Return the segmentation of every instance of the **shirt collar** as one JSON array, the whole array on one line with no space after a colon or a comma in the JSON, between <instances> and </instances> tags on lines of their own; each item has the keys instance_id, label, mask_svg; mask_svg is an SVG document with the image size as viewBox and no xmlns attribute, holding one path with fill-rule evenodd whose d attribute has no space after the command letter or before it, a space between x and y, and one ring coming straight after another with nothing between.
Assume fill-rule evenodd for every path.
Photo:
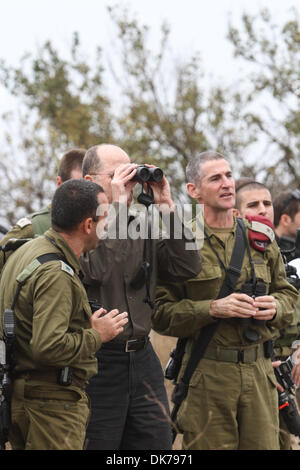
<instances>
[{"instance_id":1,"label":"shirt collar","mask_svg":"<svg viewBox=\"0 0 300 470\"><path fill-rule=\"evenodd\" d=\"M67 261L76 273L78 275L80 275L80 270L81 272L79 261L75 254L68 244L62 236L52 228L51 228L45 232L44 236L47 237L52 240L54 245L58 250L62 252Z\"/></svg>"},{"instance_id":2,"label":"shirt collar","mask_svg":"<svg viewBox=\"0 0 300 470\"><path fill-rule=\"evenodd\" d=\"M204 227L205 231L207 235L207 237L205 235L205 238L211 238L213 236L215 236L214 228L209 227L205 222ZM236 217L234 217L234 223L231 229L231 233L235 234L237 223Z\"/></svg>"}]
</instances>

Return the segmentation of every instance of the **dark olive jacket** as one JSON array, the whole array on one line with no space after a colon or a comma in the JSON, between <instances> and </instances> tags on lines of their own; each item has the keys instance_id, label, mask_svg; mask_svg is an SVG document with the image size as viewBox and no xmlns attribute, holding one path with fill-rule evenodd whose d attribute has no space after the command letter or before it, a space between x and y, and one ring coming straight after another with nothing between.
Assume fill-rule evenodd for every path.
<instances>
[{"instance_id":1,"label":"dark olive jacket","mask_svg":"<svg viewBox=\"0 0 300 470\"><path fill-rule=\"evenodd\" d=\"M153 309L144 301L147 293L146 284L137 289L132 286L131 282L141 268L144 259L145 239L135 237L140 226L139 215L126 218L121 227L117 226L117 237L110 236L100 242L95 250L84 255L81 260L82 267L85 274L85 281L89 298L96 298L106 310L117 308L120 312L127 311L129 316L129 320L123 331L114 341L119 342L148 335L150 331ZM195 246L193 250L186 250L186 246L191 240L187 235L187 230L181 238L177 232L182 225L176 212L171 215L170 229L166 238L159 237L146 239L146 258L151 266L150 286L149 290L150 298L154 301L157 280L182 282L187 279L197 275L201 266L199 253ZM126 211L126 206L115 205L117 215L121 211ZM149 225L149 235L151 231L151 225Z\"/></svg>"},{"instance_id":2,"label":"dark olive jacket","mask_svg":"<svg viewBox=\"0 0 300 470\"><path fill-rule=\"evenodd\" d=\"M47 371L68 366L72 367L74 371L74 376L87 383L88 379L97 373L97 361L94 354L101 346L101 341L99 333L90 327L91 312L86 293L80 278L80 264L74 253L61 235L50 228L45 234L56 243L57 248L43 236L39 237L28 242L11 255L3 270L0 285L0 309L1 315L0 338L2 334L2 315L5 309L10 308L17 288L17 278L26 268L26 272L32 272L22 288L14 309L16 321L15 372L21 372L35 370ZM40 265L34 270L37 257L47 253L57 253L64 256L67 262L59 261L51 261Z\"/></svg>"}]
</instances>

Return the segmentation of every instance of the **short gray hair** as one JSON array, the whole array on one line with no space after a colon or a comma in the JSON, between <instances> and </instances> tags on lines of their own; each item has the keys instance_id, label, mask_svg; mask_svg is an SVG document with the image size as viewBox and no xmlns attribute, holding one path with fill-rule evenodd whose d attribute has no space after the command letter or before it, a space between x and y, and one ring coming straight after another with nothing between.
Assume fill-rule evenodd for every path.
<instances>
[{"instance_id":1,"label":"short gray hair","mask_svg":"<svg viewBox=\"0 0 300 470\"><path fill-rule=\"evenodd\" d=\"M223 159L227 161L229 160L223 155L214 151L210 150L201 153L191 158L188 163L186 169L186 173L187 181L199 185L203 176L202 173L202 165L208 161L219 160Z\"/></svg>"}]
</instances>

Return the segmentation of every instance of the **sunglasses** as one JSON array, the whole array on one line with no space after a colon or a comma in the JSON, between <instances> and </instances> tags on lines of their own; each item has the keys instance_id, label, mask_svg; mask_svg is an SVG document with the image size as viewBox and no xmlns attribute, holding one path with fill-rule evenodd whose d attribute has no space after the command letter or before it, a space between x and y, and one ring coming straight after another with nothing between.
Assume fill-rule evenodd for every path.
<instances>
[{"instance_id":1,"label":"sunglasses","mask_svg":"<svg viewBox=\"0 0 300 470\"><path fill-rule=\"evenodd\" d=\"M300 190L296 189L297 190L293 190L292 192L285 202L281 210L281 213L285 212L284 211L292 200L295 199L300 201Z\"/></svg>"}]
</instances>

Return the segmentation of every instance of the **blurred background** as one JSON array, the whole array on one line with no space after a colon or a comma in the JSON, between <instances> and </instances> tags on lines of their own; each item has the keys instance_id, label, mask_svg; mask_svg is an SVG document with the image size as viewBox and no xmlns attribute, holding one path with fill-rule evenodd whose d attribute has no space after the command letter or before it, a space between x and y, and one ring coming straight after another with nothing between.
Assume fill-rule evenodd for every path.
<instances>
[{"instance_id":1,"label":"blurred background","mask_svg":"<svg viewBox=\"0 0 300 470\"><path fill-rule=\"evenodd\" d=\"M212 149L225 153L230 159L235 177L252 176L268 185L273 195L280 189L299 187L300 175L300 36L298 0L263 0L259 1L235 0L132 0L115 2L103 0L12 0L0 2L2 23L0 34L0 223L9 226L21 217L44 206L50 201L54 190L57 164L63 153L71 147L87 148L97 143L110 142L122 146L134 161L153 163L162 166L171 183L174 197L178 202L186 202L184 169L190 156L203 150Z\"/></svg>"},{"instance_id":2,"label":"blurred background","mask_svg":"<svg viewBox=\"0 0 300 470\"><path fill-rule=\"evenodd\" d=\"M19 218L43 207L52 199L58 162L67 149L76 147L85 148L102 143L113 143L121 146L135 162L156 164L163 168L171 184L174 198L179 203L187 202L184 170L190 157L204 150L213 149L229 157L235 177L250 176L266 184L273 195L286 188L300 188L300 45L299 0L150 0L107 1L103 0L0 0L1 23L0 40L0 223L9 229ZM175 344L175 338L162 339L152 331L152 340L164 367ZM172 391L172 384L167 383L168 393Z\"/></svg>"}]
</instances>

